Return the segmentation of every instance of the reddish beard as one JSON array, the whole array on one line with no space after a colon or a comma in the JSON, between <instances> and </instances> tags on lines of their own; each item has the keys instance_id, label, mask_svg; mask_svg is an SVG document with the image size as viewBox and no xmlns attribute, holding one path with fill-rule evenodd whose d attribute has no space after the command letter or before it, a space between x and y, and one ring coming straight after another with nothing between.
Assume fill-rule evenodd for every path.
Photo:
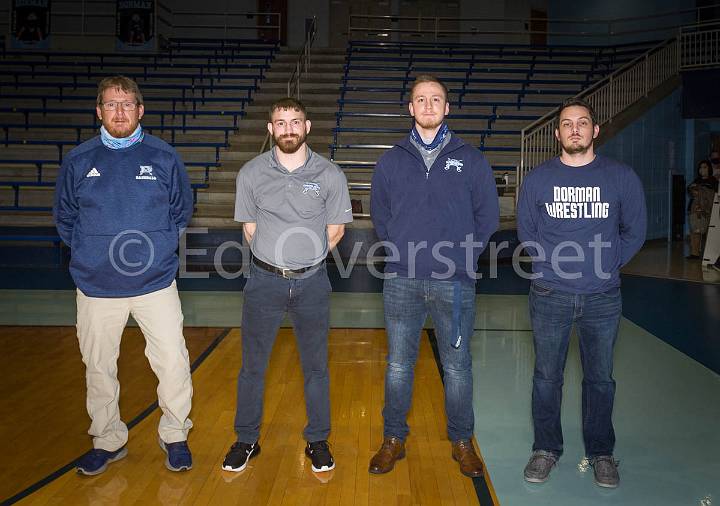
<instances>
[{"instance_id":1,"label":"reddish beard","mask_svg":"<svg viewBox=\"0 0 720 506\"><path fill-rule=\"evenodd\" d=\"M298 151L300 147L304 144L306 138L306 134L299 135L295 134L291 134L291 135L273 136L273 139L275 143L282 152L288 154L292 154Z\"/></svg>"}]
</instances>

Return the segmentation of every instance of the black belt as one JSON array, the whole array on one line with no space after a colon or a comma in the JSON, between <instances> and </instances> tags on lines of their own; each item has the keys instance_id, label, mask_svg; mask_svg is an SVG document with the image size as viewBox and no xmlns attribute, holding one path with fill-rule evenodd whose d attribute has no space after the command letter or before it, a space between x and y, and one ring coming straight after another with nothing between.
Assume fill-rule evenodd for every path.
<instances>
[{"instance_id":1,"label":"black belt","mask_svg":"<svg viewBox=\"0 0 720 506\"><path fill-rule=\"evenodd\" d=\"M272 273L277 274L289 280L293 274L301 274L316 268L320 266L324 263L324 260L314 265L307 267L295 269L280 268L264 262L253 256L252 261L255 265L267 271Z\"/></svg>"}]
</instances>

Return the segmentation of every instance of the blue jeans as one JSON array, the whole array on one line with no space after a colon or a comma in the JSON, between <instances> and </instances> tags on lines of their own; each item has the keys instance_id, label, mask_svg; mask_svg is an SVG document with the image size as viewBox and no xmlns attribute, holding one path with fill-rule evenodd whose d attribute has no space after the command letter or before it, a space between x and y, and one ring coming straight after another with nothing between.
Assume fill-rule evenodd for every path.
<instances>
[{"instance_id":1,"label":"blue jeans","mask_svg":"<svg viewBox=\"0 0 720 506\"><path fill-rule=\"evenodd\" d=\"M473 333L475 313L475 292L473 284L446 281L413 279L396 277L384 281L384 312L388 343L388 353L385 383L384 430L385 437L396 437L404 440L409 432L406 418L411 405L415 365L418 353L420 334L429 311L436 329L438 350L443 368L448 437L452 441L472 438L474 424L474 416L472 404L472 365L470 351L470 339ZM460 319L453 325L453 305L456 283L460 287L457 313ZM458 324L461 339L457 347L457 330Z\"/></svg>"},{"instance_id":2,"label":"blue jeans","mask_svg":"<svg viewBox=\"0 0 720 506\"><path fill-rule=\"evenodd\" d=\"M583 373L582 392L582 425L586 456L612 455L615 443L612 415L616 385L613 376L613 352L621 316L622 303L620 289L614 288L604 293L588 294L575 294L546 287L534 281L531 285L529 298L535 353L535 366L533 378L532 409L534 428L534 441L533 450L545 450L560 456L563 451L563 440L560 414L564 371L572 325L576 324Z\"/></svg>"},{"instance_id":3,"label":"blue jeans","mask_svg":"<svg viewBox=\"0 0 720 506\"><path fill-rule=\"evenodd\" d=\"M327 335L329 328L329 297L331 287L324 264L304 279L286 279L279 275L263 270L253 264L250 268L250 275L245 287L242 317L242 366L238 377L235 431L239 442L253 443L258 440L263 407L265 373L277 333L287 310L293 324L304 377L304 392L308 422L303 433L304 438L311 442L327 439L330 431L330 415Z\"/></svg>"}]
</instances>

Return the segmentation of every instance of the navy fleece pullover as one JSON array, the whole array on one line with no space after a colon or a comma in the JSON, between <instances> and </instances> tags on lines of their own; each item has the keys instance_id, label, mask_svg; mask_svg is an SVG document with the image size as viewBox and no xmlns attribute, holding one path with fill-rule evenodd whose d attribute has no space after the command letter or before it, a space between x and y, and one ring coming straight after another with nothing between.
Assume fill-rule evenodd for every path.
<instances>
[{"instance_id":1,"label":"navy fleece pullover","mask_svg":"<svg viewBox=\"0 0 720 506\"><path fill-rule=\"evenodd\" d=\"M478 257L487 245L489 238L499 227L499 208L496 185L489 165L480 151L453 135L450 142L444 147L430 169L426 170L422 157L411 141L409 136L381 156L374 171L371 190L371 214L378 238L393 245L387 248L386 273L395 273L399 276L420 279L454 280L474 283Z\"/></svg>"},{"instance_id":2,"label":"navy fleece pullover","mask_svg":"<svg viewBox=\"0 0 720 506\"><path fill-rule=\"evenodd\" d=\"M521 242L532 241L540 245L527 248L534 257L533 272L541 285L579 294L600 293L620 286L619 269L631 259L644 243L646 232L646 206L644 192L639 178L630 167L598 154L591 163L578 167L567 166L558 157L539 165L526 176L521 187L517 213L518 235Z\"/></svg>"},{"instance_id":3,"label":"navy fleece pullover","mask_svg":"<svg viewBox=\"0 0 720 506\"><path fill-rule=\"evenodd\" d=\"M142 142L123 149L112 150L103 145L99 136L81 144L70 152L63 161L57 181L53 213L59 235L71 249L70 272L77 286L85 295L95 297L129 297L153 292L168 287L175 277L178 267L177 249L179 234L189 223L193 208L192 191L183 162L172 147L156 137L146 133Z\"/></svg>"}]
</instances>

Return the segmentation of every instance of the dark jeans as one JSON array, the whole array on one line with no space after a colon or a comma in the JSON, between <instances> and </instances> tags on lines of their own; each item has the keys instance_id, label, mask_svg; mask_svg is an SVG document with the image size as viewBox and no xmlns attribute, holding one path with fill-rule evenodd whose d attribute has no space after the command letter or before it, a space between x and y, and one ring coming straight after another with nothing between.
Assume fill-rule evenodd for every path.
<instances>
[{"instance_id":1,"label":"dark jeans","mask_svg":"<svg viewBox=\"0 0 720 506\"><path fill-rule=\"evenodd\" d=\"M293 324L304 377L304 392L308 422L303 433L304 438L311 442L327 439L330 431L330 418L327 338L329 327L329 297L331 287L324 264L305 279L287 279L251 264L249 278L245 287L242 320L242 366L238 379L235 431L239 442L253 443L258 440L263 407L265 373L276 335L287 310Z\"/></svg>"},{"instance_id":2,"label":"dark jeans","mask_svg":"<svg viewBox=\"0 0 720 506\"><path fill-rule=\"evenodd\" d=\"M563 378L571 329L575 323L579 339L580 356L583 369L582 396L582 425L586 456L612 455L615 443L612 415L615 391L615 382L612 376L614 346L616 341L622 306L620 288L615 288L603 293L580 295L549 288L533 281L529 297L535 352L535 366L533 378L532 409L534 428L534 441L533 450L547 450L559 456L563 451L563 440L560 415L562 396Z\"/></svg>"},{"instance_id":3,"label":"dark jeans","mask_svg":"<svg viewBox=\"0 0 720 506\"><path fill-rule=\"evenodd\" d=\"M472 404L472 365L470 351L470 339L473 333L475 313L475 291L473 285L436 280L422 280L397 277L385 280L383 293L385 321L388 341L388 353L385 383L384 436L405 439L409 431L406 419L411 405L415 365L418 353L420 334L429 311L436 329L438 350L444 372L445 406L448 425L448 436L451 441L472 438L474 424L474 416ZM460 286L458 311L461 340L457 349L457 326L453 326L453 304L456 284Z\"/></svg>"}]
</instances>

